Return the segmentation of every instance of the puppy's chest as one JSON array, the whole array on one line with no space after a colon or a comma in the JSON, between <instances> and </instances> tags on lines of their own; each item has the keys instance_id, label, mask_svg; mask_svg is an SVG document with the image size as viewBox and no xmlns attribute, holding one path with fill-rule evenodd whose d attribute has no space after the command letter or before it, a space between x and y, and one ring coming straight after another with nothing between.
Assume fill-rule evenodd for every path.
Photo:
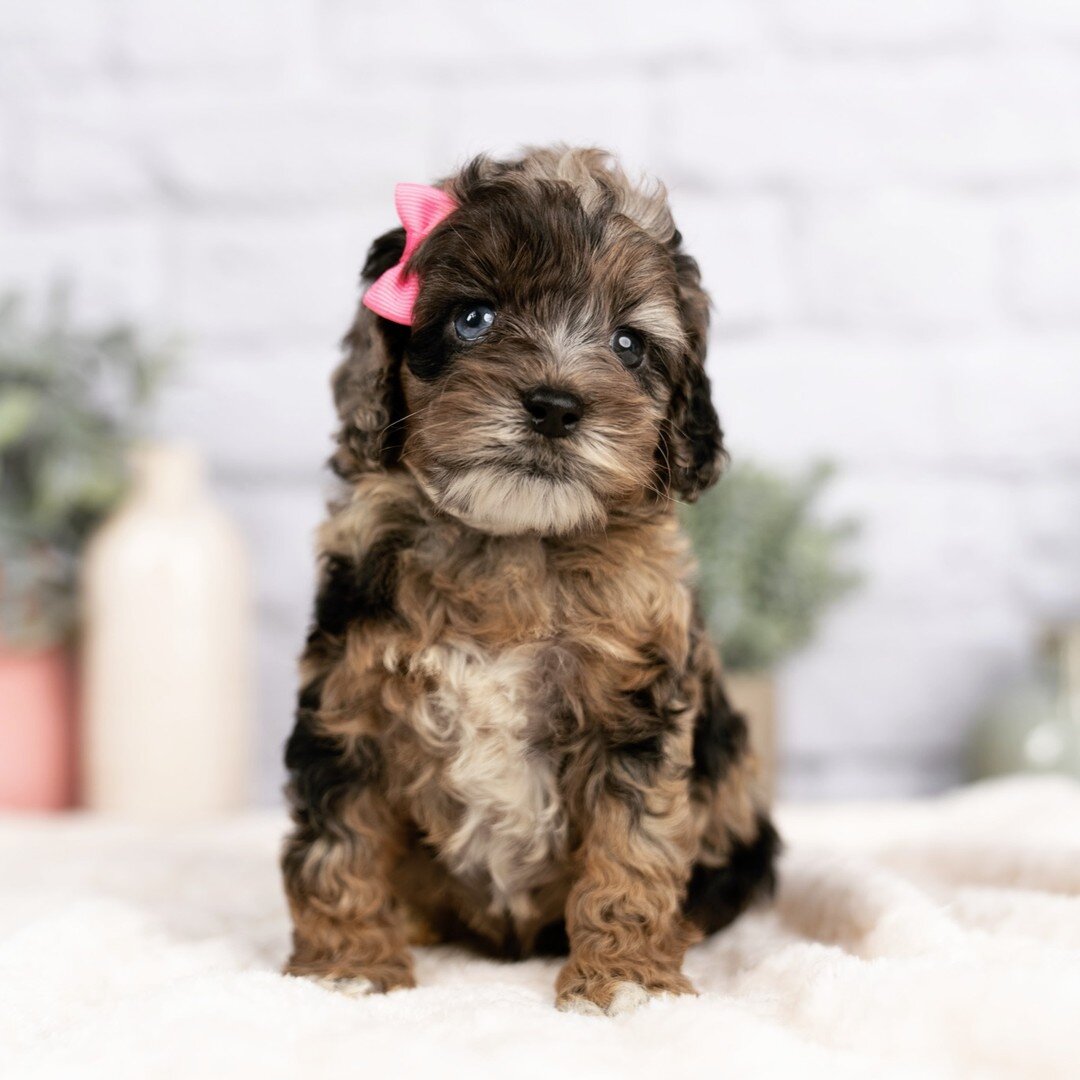
<instances>
[{"instance_id":1,"label":"puppy's chest","mask_svg":"<svg viewBox=\"0 0 1080 1080\"><path fill-rule=\"evenodd\" d=\"M399 600L419 639L430 641L432 626L441 640L469 640L497 654L517 646L556 641L585 650L604 645L603 636L638 638L651 632L649 625L676 575L646 567L630 552L613 544L554 547L537 538L493 538L483 543L453 543L453 537L434 532L422 538L407 557L399 585Z\"/></svg>"},{"instance_id":2,"label":"puppy's chest","mask_svg":"<svg viewBox=\"0 0 1080 1080\"><path fill-rule=\"evenodd\" d=\"M529 915L529 891L547 878L566 856L567 814L558 779L558 764L550 745L550 694L542 683L543 648L523 645L493 654L477 648L440 645L428 649L415 659L430 689L414 703L409 720L419 753L418 768L410 786L414 796L411 811L452 872L489 886L494 905L521 917Z\"/></svg>"}]
</instances>

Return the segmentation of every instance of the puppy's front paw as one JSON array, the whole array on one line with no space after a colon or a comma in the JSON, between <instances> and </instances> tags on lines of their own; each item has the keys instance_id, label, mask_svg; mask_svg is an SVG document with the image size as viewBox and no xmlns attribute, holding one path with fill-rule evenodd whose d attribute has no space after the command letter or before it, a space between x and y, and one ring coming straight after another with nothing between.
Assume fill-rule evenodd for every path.
<instances>
[{"instance_id":1,"label":"puppy's front paw","mask_svg":"<svg viewBox=\"0 0 1080 1080\"><path fill-rule=\"evenodd\" d=\"M323 988L349 997L357 998L380 992L374 981L365 977L347 977L343 978L313 977L311 981Z\"/></svg>"},{"instance_id":2,"label":"puppy's front paw","mask_svg":"<svg viewBox=\"0 0 1080 1080\"><path fill-rule=\"evenodd\" d=\"M591 1015L619 1016L635 1010L653 998L695 993L691 983L680 973L656 973L646 982L610 977L600 973L584 974L567 965L558 981L556 1006L560 1011Z\"/></svg>"},{"instance_id":3,"label":"puppy's front paw","mask_svg":"<svg viewBox=\"0 0 1080 1080\"><path fill-rule=\"evenodd\" d=\"M347 968L324 967L320 969L314 965L292 963L285 969L287 974L306 978L323 988L353 998L388 992L399 989L412 988L416 985L411 962L399 964L382 964Z\"/></svg>"},{"instance_id":4,"label":"puppy's front paw","mask_svg":"<svg viewBox=\"0 0 1080 1080\"><path fill-rule=\"evenodd\" d=\"M642 985L631 982L621 982L615 989L612 998L605 1011L608 1016L616 1016L633 1011L649 1001L651 997L659 996L655 993L651 993Z\"/></svg>"}]
</instances>

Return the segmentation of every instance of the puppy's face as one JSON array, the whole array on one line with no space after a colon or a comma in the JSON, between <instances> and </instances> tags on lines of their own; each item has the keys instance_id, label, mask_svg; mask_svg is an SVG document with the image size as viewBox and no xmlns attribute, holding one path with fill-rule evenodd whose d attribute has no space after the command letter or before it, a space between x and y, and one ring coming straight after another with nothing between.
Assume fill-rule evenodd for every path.
<instances>
[{"instance_id":1,"label":"puppy's face","mask_svg":"<svg viewBox=\"0 0 1080 1080\"><path fill-rule=\"evenodd\" d=\"M408 416L404 458L439 507L479 528L500 533L557 533L603 525L610 507L639 501L655 492L655 467L661 426L669 400L670 371L685 346L672 258L642 230L621 215L587 213L571 189L538 185L530 189L496 189L462 206L424 247L414 265L422 284L404 362L403 387Z\"/></svg>"},{"instance_id":2,"label":"puppy's face","mask_svg":"<svg viewBox=\"0 0 1080 1080\"><path fill-rule=\"evenodd\" d=\"M698 450L714 469L720 455L719 435L702 367L704 327L690 324L705 309L704 293L688 298L684 271L695 266L666 243L621 209L617 192L603 184L588 187L542 177L526 179L513 173L480 183L458 179L459 206L422 244L408 266L422 282L410 330L383 325L391 355L397 351L400 402L396 421L399 461L411 470L437 507L477 528L494 533L561 534L602 527L613 509L668 501L674 474L686 468L686 451L677 441L689 438L676 413L692 428L691 397L710 431Z\"/></svg>"}]
</instances>

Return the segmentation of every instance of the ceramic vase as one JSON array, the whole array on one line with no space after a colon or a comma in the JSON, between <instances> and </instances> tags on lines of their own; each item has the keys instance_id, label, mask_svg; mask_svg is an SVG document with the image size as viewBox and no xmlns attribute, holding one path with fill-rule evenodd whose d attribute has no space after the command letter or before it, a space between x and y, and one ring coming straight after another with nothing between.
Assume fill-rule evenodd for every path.
<instances>
[{"instance_id":1,"label":"ceramic vase","mask_svg":"<svg viewBox=\"0 0 1080 1080\"><path fill-rule=\"evenodd\" d=\"M90 808L136 818L181 820L222 813L245 804L248 793L250 698L250 622L247 558L237 532L209 495L199 458L190 449L155 444L139 448L133 461L134 483L129 497L90 542L84 562L83 771L85 801Z\"/></svg>"}]
</instances>

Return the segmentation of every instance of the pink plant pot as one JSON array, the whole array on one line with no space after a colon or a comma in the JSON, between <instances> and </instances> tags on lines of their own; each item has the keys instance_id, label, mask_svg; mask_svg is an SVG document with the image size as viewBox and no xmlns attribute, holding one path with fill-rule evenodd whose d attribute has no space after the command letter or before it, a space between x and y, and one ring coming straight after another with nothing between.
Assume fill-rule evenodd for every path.
<instances>
[{"instance_id":1,"label":"pink plant pot","mask_svg":"<svg viewBox=\"0 0 1080 1080\"><path fill-rule=\"evenodd\" d=\"M65 648L21 652L0 647L0 809L31 810L55 810L70 807L74 801L74 753L75 741L73 676L70 655Z\"/></svg>"}]
</instances>

